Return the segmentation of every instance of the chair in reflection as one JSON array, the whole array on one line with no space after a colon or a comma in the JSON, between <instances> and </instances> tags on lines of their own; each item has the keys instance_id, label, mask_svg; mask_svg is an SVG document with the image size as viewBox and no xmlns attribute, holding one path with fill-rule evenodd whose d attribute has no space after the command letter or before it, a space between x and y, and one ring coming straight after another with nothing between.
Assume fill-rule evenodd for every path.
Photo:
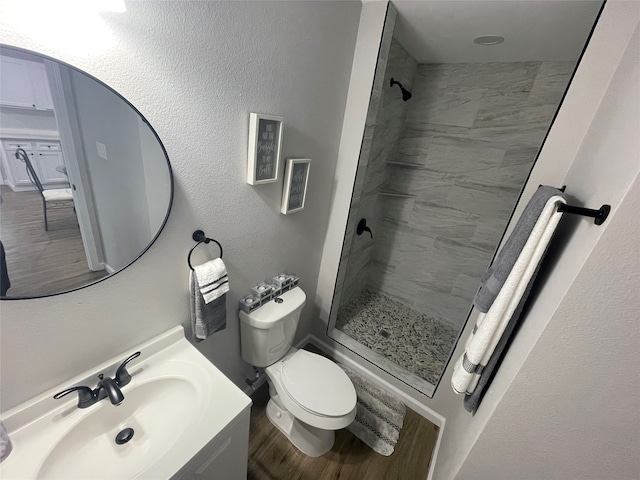
<instances>
[{"instance_id":1,"label":"chair in reflection","mask_svg":"<svg viewBox=\"0 0 640 480\"><path fill-rule=\"evenodd\" d=\"M29 158L25 150L19 148L15 154L16 158L25 163L28 176L33 185L37 188L42 198L45 228L48 232L47 209L74 208L73 197L72 192L70 188L44 189Z\"/></svg>"}]
</instances>

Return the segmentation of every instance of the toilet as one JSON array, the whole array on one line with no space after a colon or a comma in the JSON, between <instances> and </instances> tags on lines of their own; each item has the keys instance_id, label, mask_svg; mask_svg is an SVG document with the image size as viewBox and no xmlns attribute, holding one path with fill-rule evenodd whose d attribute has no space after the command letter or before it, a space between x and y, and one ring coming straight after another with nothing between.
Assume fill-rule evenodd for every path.
<instances>
[{"instance_id":1,"label":"toilet","mask_svg":"<svg viewBox=\"0 0 640 480\"><path fill-rule=\"evenodd\" d=\"M250 313L240 311L242 356L245 361L257 367L266 367L270 398L267 407L267 417L299 450L311 457L321 456L329 451L335 442L335 430L347 427L355 418L357 397L354 386L344 371L332 361L320 355L293 348L292 344L301 312L307 296L298 286Z\"/></svg>"}]
</instances>

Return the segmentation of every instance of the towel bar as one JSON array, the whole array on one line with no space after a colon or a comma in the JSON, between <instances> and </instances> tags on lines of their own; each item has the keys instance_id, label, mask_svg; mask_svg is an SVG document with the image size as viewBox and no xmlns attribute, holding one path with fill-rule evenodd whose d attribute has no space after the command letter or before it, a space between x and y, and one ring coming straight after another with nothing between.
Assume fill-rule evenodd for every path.
<instances>
[{"instance_id":1,"label":"towel bar","mask_svg":"<svg viewBox=\"0 0 640 480\"><path fill-rule=\"evenodd\" d=\"M594 223L597 225L602 225L607 218L611 210L611 206L607 204L603 204L598 210L579 207L565 204L561 204L558 209L559 212L584 216L594 218ZM559 190L566 192L566 185L563 185Z\"/></svg>"},{"instance_id":2,"label":"towel bar","mask_svg":"<svg viewBox=\"0 0 640 480\"><path fill-rule=\"evenodd\" d=\"M611 210L611 206L607 204L602 205L598 210L579 207L563 204L557 210L564 213L573 214L594 218L594 223L597 225L602 225L608 216Z\"/></svg>"},{"instance_id":3,"label":"towel bar","mask_svg":"<svg viewBox=\"0 0 640 480\"><path fill-rule=\"evenodd\" d=\"M192 235L192 239L197 242L190 250L188 254L187 261L188 265L191 270L194 270L191 263L191 255L195 248L202 243L209 244L207 243L213 242L217 244L220 250L220 259L223 255L223 249L221 245L217 240L210 238L206 237L202 230L195 230Z\"/></svg>"}]
</instances>

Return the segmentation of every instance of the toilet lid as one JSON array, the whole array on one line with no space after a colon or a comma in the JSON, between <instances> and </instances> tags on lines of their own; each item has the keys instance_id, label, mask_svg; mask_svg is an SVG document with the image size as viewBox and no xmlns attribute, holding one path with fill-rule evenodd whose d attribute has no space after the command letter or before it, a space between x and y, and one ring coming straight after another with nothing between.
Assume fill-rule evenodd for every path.
<instances>
[{"instance_id":1,"label":"toilet lid","mask_svg":"<svg viewBox=\"0 0 640 480\"><path fill-rule=\"evenodd\" d=\"M324 357L300 349L286 361L282 369L282 383L289 396L307 411L325 416L341 416L349 414L355 406L357 399L354 386L344 371L332 361Z\"/></svg>"}]
</instances>

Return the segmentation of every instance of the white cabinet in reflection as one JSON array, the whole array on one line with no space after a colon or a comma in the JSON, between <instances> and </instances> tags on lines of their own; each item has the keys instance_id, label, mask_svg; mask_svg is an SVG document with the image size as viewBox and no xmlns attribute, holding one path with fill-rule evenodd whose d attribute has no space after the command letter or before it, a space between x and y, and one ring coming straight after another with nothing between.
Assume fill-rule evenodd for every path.
<instances>
[{"instance_id":1,"label":"white cabinet in reflection","mask_svg":"<svg viewBox=\"0 0 640 480\"><path fill-rule=\"evenodd\" d=\"M14 155L20 147L26 152L35 170L38 177L44 188L67 188L69 184L65 171L65 167L60 141L12 139L3 139L2 144L5 177L4 182L14 191L36 190L27 173L26 165Z\"/></svg>"},{"instance_id":2,"label":"white cabinet in reflection","mask_svg":"<svg viewBox=\"0 0 640 480\"><path fill-rule=\"evenodd\" d=\"M35 142L36 146L36 152L35 156L37 165L35 168L41 172L41 181L44 185L68 183L65 172L63 159L60 142Z\"/></svg>"},{"instance_id":3,"label":"white cabinet in reflection","mask_svg":"<svg viewBox=\"0 0 640 480\"><path fill-rule=\"evenodd\" d=\"M53 103L45 68L44 64L22 59L5 56L0 56L0 68L3 77L0 86L0 105L8 107L25 108L39 110L53 110Z\"/></svg>"}]
</instances>

